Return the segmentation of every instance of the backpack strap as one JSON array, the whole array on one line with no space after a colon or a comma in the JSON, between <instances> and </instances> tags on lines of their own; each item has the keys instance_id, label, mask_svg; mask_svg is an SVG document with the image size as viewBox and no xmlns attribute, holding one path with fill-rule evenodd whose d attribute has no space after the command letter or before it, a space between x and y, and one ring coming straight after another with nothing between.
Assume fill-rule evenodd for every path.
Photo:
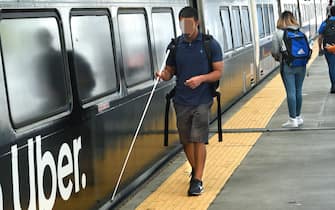
<instances>
[{"instance_id":1,"label":"backpack strap","mask_svg":"<svg viewBox=\"0 0 335 210\"><path fill-rule=\"evenodd\" d=\"M288 51L290 47L288 44L287 37L288 29L283 29L284 33L283 34L283 43L282 43L284 46L283 45L281 50L283 61L288 62L289 57L288 52Z\"/></svg>"},{"instance_id":2,"label":"backpack strap","mask_svg":"<svg viewBox=\"0 0 335 210\"><path fill-rule=\"evenodd\" d=\"M169 131L168 133L169 129L169 117L170 103L172 98L174 97L176 88L175 86L167 95L166 93L166 100L165 113L164 130L164 146L168 146L168 138L169 136L168 137Z\"/></svg>"},{"instance_id":3,"label":"backpack strap","mask_svg":"<svg viewBox=\"0 0 335 210\"><path fill-rule=\"evenodd\" d=\"M298 29L285 28L287 29L283 29L284 33L283 35L283 39L285 46L284 45L285 49L284 48L282 52L283 62L284 60L287 64L291 63L294 58L293 58L289 52L291 49L291 44L293 43L288 42L288 34L289 30L291 32L295 32L299 31L299 27Z\"/></svg>"},{"instance_id":4,"label":"backpack strap","mask_svg":"<svg viewBox=\"0 0 335 210\"><path fill-rule=\"evenodd\" d=\"M216 89L219 85L219 81L217 81L210 85L214 86L212 96L216 98L217 102L217 116L218 124L217 122L218 130L218 141L221 142L222 142L223 137L222 136L222 130L221 111L221 102L220 97L221 99L221 94L218 90L217 92ZM211 72L212 64L212 58L211 41L213 38L211 35L207 34L203 34L202 40L204 44L205 53L206 53L208 61L209 69Z\"/></svg>"},{"instance_id":5,"label":"backpack strap","mask_svg":"<svg viewBox=\"0 0 335 210\"><path fill-rule=\"evenodd\" d=\"M209 66L211 69L212 55L211 45L211 41L213 38L212 36L207 34L203 34L202 37L202 41L204 45L205 52L207 56Z\"/></svg>"},{"instance_id":6,"label":"backpack strap","mask_svg":"<svg viewBox=\"0 0 335 210\"><path fill-rule=\"evenodd\" d=\"M171 40L167 47L166 52L169 50L172 51L176 50L177 43L179 42L180 37L176 37L178 38L171 38Z\"/></svg>"}]
</instances>

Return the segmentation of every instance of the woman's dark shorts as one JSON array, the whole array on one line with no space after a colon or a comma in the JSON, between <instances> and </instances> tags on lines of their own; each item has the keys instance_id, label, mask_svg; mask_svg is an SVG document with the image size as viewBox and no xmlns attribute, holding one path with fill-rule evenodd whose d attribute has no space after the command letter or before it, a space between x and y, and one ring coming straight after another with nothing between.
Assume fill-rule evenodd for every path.
<instances>
[{"instance_id":1,"label":"woman's dark shorts","mask_svg":"<svg viewBox=\"0 0 335 210\"><path fill-rule=\"evenodd\" d=\"M210 110L212 103L212 102L206 104L202 104L198 106L186 106L174 103L174 107L176 112L177 121L177 125L180 141L183 144L193 142L198 142L208 144L209 128L209 118Z\"/></svg>"}]
</instances>

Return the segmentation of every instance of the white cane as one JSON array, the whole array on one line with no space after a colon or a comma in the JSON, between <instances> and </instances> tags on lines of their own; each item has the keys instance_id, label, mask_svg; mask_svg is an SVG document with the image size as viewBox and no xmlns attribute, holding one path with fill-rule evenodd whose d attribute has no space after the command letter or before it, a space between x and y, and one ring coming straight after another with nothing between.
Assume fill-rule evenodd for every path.
<instances>
[{"instance_id":1,"label":"white cane","mask_svg":"<svg viewBox=\"0 0 335 210\"><path fill-rule=\"evenodd\" d=\"M125 160L120 174L115 188L111 199L114 200L116 193L120 183L122 177L127 164L129 158L131 153L137 137L142 124L147 111L149 106L155 90L158 83L160 79L161 78L157 77L154 82L154 85L151 91L149 98L147 102L144 110L141 117L140 121L138 125L134 136L127 155ZM170 50L168 49L159 71L159 75L162 72L165 66L165 64L170 52Z\"/></svg>"}]
</instances>

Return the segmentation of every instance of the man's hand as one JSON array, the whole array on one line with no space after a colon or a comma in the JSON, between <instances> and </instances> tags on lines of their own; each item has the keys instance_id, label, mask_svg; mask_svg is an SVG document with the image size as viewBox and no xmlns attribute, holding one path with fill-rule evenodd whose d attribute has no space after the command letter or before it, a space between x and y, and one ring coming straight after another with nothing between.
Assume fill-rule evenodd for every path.
<instances>
[{"instance_id":1,"label":"man's hand","mask_svg":"<svg viewBox=\"0 0 335 210\"><path fill-rule=\"evenodd\" d=\"M195 89L196 88L203 82L202 75L198 76L196 76L189 79L184 82L184 85L190 87L191 89Z\"/></svg>"},{"instance_id":2,"label":"man's hand","mask_svg":"<svg viewBox=\"0 0 335 210\"><path fill-rule=\"evenodd\" d=\"M161 72L157 71L155 72L155 76L165 81L169 80L173 77L174 73L175 72L174 67L168 66L166 66L164 70Z\"/></svg>"},{"instance_id":3,"label":"man's hand","mask_svg":"<svg viewBox=\"0 0 335 210\"><path fill-rule=\"evenodd\" d=\"M156 78L159 77L157 78L162 79L162 72L158 71L155 72L155 76Z\"/></svg>"},{"instance_id":4,"label":"man's hand","mask_svg":"<svg viewBox=\"0 0 335 210\"><path fill-rule=\"evenodd\" d=\"M165 71L159 72L160 71L155 72L155 76L159 78L160 79L161 79L165 81L170 79L171 77L170 73L164 70Z\"/></svg>"}]
</instances>

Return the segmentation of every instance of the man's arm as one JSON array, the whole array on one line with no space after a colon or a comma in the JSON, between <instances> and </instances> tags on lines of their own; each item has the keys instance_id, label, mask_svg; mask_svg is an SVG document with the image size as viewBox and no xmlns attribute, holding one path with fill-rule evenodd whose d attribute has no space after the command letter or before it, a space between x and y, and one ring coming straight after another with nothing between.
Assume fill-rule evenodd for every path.
<instances>
[{"instance_id":1,"label":"man's arm","mask_svg":"<svg viewBox=\"0 0 335 210\"><path fill-rule=\"evenodd\" d=\"M193 77L185 81L185 85L188 86L193 89L197 88L198 86L204 82L214 82L220 79L223 71L224 66L224 62L223 61L219 61L217 62L213 62L212 65L212 70L210 73Z\"/></svg>"}]
</instances>

